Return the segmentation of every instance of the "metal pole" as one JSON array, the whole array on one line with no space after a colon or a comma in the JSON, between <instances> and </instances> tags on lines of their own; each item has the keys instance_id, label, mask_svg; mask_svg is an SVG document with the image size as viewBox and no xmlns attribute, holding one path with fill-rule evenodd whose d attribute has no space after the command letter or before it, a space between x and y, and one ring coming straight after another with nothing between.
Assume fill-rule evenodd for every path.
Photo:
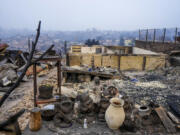
<instances>
[{"instance_id":1,"label":"metal pole","mask_svg":"<svg viewBox=\"0 0 180 135\"><path fill-rule=\"evenodd\" d=\"M139 28L139 41L141 38L141 30Z\"/></svg>"},{"instance_id":2,"label":"metal pole","mask_svg":"<svg viewBox=\"0 0 180 135\"><path fill-rule=\"evenodd\" d=\"M146 35L146 43L148 40L148 30L147 28Z\"/></svg>"},{"instance_id":3,"label":"metal pole","mask_svg":"<svg viewBox=\"0 0 180 135\"><path fill-rule=\"evenodd\" d=\"M36 99L37 91L37 77L36 66L36 62L33 66L33 74L34 88L34 107L37 107Z\"/></svg>"},{"instance_id":4,"label":"metal pole","mask_svg":"<svg viewBox=\"0 0 180 135\"><path fill-rule=\"evenodd\" d=\"M156 29L154 29L154 32L153 43L155 43L156 37Z\"/></svg>"},{"instance_id":5,"label":"metal pole","mask_svg":"<svg viewBox=\"0 0 180 135\"><path fill-rule=\"evenodd\" d=\"M164 44L166 33L166 28L164 28L163 41Z\"/></svg>"},{"instance_id":6,"label":"metal pole","mask_svg":"<svg viewBox=\"0 0 180 135\"><path fill-rule=\"evenodd\" d=\"M175 33L175 45L177 41L177 34L178 28L176 28Z\"/></svg>"}]
</instances>

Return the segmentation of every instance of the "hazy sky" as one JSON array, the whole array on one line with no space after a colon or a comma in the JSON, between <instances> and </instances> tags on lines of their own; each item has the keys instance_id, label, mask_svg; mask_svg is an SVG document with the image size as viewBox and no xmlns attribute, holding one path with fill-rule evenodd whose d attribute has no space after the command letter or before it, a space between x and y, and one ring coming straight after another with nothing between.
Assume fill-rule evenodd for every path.
<instances>
[{"instance_id":1,"label":"hazy sky","mask_svg":"<svg viewBox=\"0 0 180 135\"><path fill-rule=\"evenodd\" d=\"M151 28L176 27L176 26L180 27L180 0L0 0L0 27L11 29L9 28L23 29L25 28L34 30L37 26L38 20L42 20L42 28L45 30L84 30L90 28L96 28L102 30L132 30L142 28Z\"/></svg>"}]
</instances>

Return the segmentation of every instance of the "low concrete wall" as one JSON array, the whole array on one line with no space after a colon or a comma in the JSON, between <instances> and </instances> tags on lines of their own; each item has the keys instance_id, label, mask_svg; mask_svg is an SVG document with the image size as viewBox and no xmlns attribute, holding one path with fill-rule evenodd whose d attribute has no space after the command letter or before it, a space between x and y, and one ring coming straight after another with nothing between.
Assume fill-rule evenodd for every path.
<instances>
[{"instance_id":1,"label":"low concrete wall","mask_svg":"<svg viewBox=\"0 0 180 135\"><path fill-rule=\"evenodd\" d=\"M97 67L101 67L102 65L102 55L96 55L95 53L94 58L94 66Z\"/></svg>"},{"instance_id":2,"label":"low concrete wall","mask_svg":"<svg viewBox=\"0 0 180 135\"><path fill-rule=\"evenodd\" d=\"M140 54L153 55L159 55L159 53L153 52L149 50L141 49L143 48L133 47L132 51L134 55L135 54Z\"/></svg>"},{"instance_id":3,"label":"low concrete wall","mask_svg":"<svg viewBox=\"0 0 180 135\"><path fill-rule=\"evenodd\" d=\"M77 55L73 54L75 55L69 55L68 58L68 62L69 66L70 66L79 65L77 66L81 65L81 60L82 62L81 55Z\"/></svg>"},{"instance_id":4,"label":"low concrete wall","mask_svg":"<svg viewBox=\"0 0 180 135\"><path fill-rule=\"evenodd\" d=\"M148 70L153 70L165 67L166 63L166 55L106 55L88 54L69 54L68 58L69 62L69 66L73 66L77 65L79 66L83 65L87 65L90 67L91 67L93 63L93 58L94 60L94 66L97 67L109 67L118 69L123 70L133 70L137 71Z\"/></svg>"},{"instance_id":5,"label":"low concrete wall","mask_svg":"<svg viewBox=\"0 0 180 135\"><path fill-rule=\"evenodd\" d=\"M165 58L160 56L156 56L158 57L154 56L153 57L151 56L146 56L146 60L145 69L147 70L151 70L158 69L165 66L166 64Z\"/></svg>"},{"instance_id":6,"label":"low concrete wall","mask_svg":"<svg viewBox=\"0 0 180 135\"><path fill-rule=\"evenodd\" d=\"M120 59L120 70L143 70L143 56L121 56Z\"/></svg>"},{"instance_id":7,"label":"low concrete wall","mask_svg":"<svg viewBox=\"0 0 180 135\"><path fill-rule=\"evenodd\" d=\"M148 50L155 52L160 52L158 53L162 52L161 53L169 54L170 51L179 50L180 50L180 45L179 43L175 44L176 43L172 43L164 42L166 43L158 42L153 43L152 41L147 41L149 42L137 40L136 39L135 44L136 47Z\"/></svg>"}]
</instances>

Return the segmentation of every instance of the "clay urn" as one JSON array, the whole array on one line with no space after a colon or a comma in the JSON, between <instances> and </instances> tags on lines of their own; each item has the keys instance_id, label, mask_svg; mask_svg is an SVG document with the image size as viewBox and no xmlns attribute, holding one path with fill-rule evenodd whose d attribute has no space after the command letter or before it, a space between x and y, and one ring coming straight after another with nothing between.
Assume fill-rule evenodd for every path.
<instances>
[{"instance_id":1,"label":"clay urn","mask_svg":"<svg viewBox=\"0 0 180 135\"><path fill-rule=\"evenodd\" d=\"M118 129L123 123L125 119L125 113L123 108L124 102L125 101L119 98L111 98L110 100L110 104L105 113L105 119L107 123L109 128L112 129Z\"/></svg>"}]
</instances>

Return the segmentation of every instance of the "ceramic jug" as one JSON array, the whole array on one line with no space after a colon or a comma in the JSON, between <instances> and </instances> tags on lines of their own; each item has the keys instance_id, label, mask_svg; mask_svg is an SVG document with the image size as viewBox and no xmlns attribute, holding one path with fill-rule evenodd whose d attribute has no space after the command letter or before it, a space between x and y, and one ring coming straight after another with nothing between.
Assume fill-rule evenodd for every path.
<instances>
[{"instance_id":1,"label":"ceramic jug","mask_svg":"<svg viewBox=\"0 0 180 135\"><path fill-rule=\"evenodd\" d=\"M119 98L111 98L110 100L110 104L105 113L105 119L107 123L109 128L112 129L118 129L123 123L125 119L125 113L123 108L124 102L125 101Z\"/></svg>"}]
</instances>

